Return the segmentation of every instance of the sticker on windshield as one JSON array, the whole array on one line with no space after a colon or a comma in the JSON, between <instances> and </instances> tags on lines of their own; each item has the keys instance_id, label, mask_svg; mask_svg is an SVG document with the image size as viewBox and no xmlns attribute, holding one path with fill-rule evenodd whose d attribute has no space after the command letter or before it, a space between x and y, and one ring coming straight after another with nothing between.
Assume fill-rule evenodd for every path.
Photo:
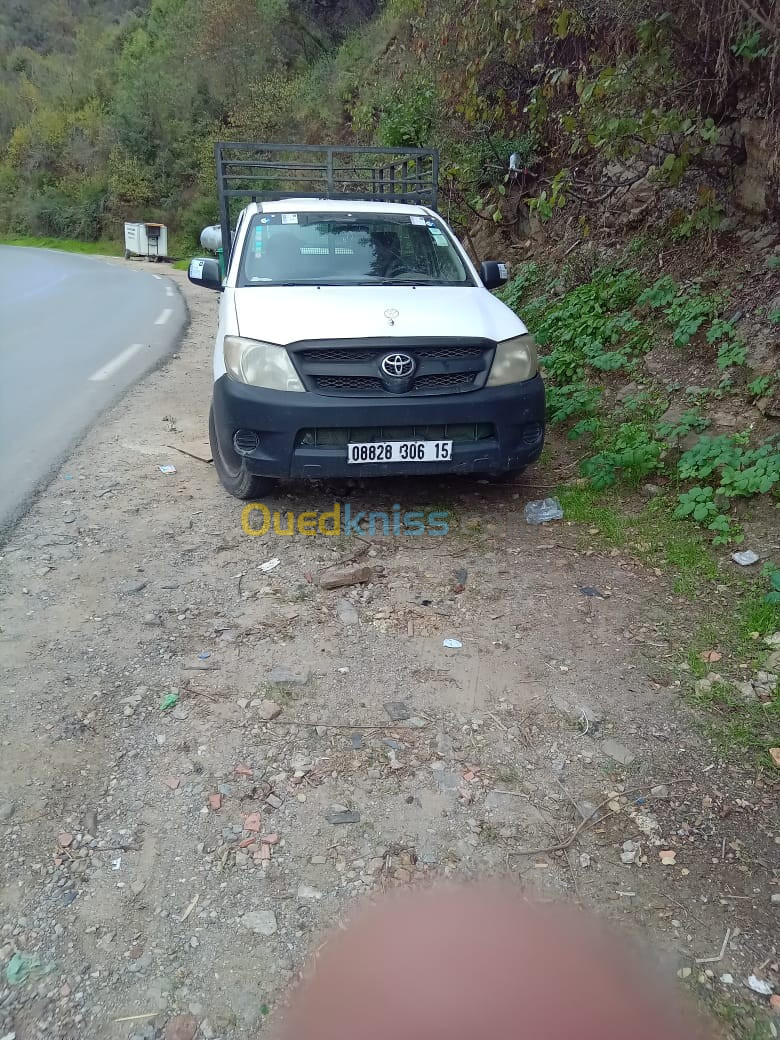
<instances>
[{"instance_id":1,"label":"sticker on windshield","mask_svg":"<svg viewBox=\"0 0 780 1040\"><path fill-rule=\"evenodd\" d=\"M298 217L297 213L281 213L281 220L282 224L298 224Z\"/></svg>"},{"instance_id":2,"label":"sticker on windshield","mask_svg":"<svg viewBox=\"0 0 780 1040\"><path fill-rule=\"evenodd\" d=\"M425 226L426 222L424 217L417 215L411 215L410 220L411 224L421 226Z\"/></svg>"}]
</instances>

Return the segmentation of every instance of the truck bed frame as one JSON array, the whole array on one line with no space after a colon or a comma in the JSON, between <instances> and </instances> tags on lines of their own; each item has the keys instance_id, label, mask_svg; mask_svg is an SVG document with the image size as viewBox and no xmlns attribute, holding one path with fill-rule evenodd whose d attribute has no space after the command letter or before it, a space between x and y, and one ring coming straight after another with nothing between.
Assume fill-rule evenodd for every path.
<instances>
[{"instance_id":1,"label":"truck bed frame","mask_svg":"<svg viewBox=\"0 0 780 1040\"><path fill-rule=\"evenodd\" d=\"M311 198L357 200L419 204L435 210L437 206L438 171L438 152L430 149L278 144L255 142L217 142L215 152L222 245L225 264L231 251L231 200L240 199L244 202L306 197Z\"/></svg>"}]
</instances>

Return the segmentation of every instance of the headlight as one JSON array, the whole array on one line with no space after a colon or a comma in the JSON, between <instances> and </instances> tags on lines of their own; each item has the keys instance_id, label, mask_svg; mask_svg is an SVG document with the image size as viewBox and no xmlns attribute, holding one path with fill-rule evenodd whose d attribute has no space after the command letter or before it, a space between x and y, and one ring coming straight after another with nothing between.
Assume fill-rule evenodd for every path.
<instances>
[{"instance_id":1,"label":"headlight","mask_svg":"<svg viewBox=\"0 0 780 1040\"><path fill-rule=\"evenodd\" d=\"M498 386L521 382L534 377L538 370L538 359L535 341L530 334L524 334L498 343L486 386Z\"/></svg>"},{"instance_id":2,"label":"headlight","mask_svg":"<svg viewBox=\"0 0 780 1040\"><path fill-rule=\"evenodd\" d=\"M301 392L305 390L285 348L277 345L234 336L225 336L223 347L224 358L227 371L230 377L245 384L276 390Z\"/></svg>"}]
</instances>

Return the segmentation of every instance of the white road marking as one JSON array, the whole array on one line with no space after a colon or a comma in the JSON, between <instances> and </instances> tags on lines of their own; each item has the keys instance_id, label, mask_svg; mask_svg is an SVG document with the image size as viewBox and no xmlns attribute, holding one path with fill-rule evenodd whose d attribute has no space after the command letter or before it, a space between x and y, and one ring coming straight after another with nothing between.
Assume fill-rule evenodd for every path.
<instances>
[{"instance_id":1,"label":"white road marking","mask_svg":"<svg viewBox=\"0 0 780 1040\"><path fill-rule=\"evenodd\" d=\"M171 308L165 308L158 317L155 321L155 325L162 325L166 323L174 312Z\"/></svg>"},{"instance_id":2,"label":"white road marking","mask_svg":"<svg viewBox=\"0 0 780 1040\"><path fill-rule=\"evenodd\" d=\"M133 357L137 353L144 348L144 344L135 343L123 351L105 365L97 370L89 377L89 381L104 381L109 378Z\"/></svg>"},{"instance_id":3,"label":"white road marking","mask_svg":"<svg viewBox=\"0 0 780 1040\"><path fill-rule=\"evenodd\" d=\"M166 286L166 295L170 297L174 297L174 291L173 287L169 285L170 286Z\"/></svg>"},{"instance_id":4,"label":"white road marking","mask_svg":"<svg viewBox=\"0 0 780 1040\"><path fill-rule=\"evenodd\" d=\"M162 280L162 276L155 274L153 274L153 277L158 280Z\"/></svg>"}]
</instances>

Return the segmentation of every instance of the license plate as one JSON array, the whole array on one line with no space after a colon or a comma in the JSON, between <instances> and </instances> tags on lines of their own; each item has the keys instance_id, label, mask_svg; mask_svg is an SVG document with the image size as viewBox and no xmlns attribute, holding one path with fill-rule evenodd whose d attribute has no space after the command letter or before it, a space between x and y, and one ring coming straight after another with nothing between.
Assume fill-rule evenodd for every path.
<instances>
[{"instance_id":1,"label":"license plate","mask_svg":"<svg viewBox=\"0 0 780 1040\"><path fill-rule=\"evenodd\" d=\"M348 463L379 463L428 462L449 461L452 456L452 440L411 440L409 441L393 441L362 443L350 443L347 447Z\"/></svg>"}]
</instances>

